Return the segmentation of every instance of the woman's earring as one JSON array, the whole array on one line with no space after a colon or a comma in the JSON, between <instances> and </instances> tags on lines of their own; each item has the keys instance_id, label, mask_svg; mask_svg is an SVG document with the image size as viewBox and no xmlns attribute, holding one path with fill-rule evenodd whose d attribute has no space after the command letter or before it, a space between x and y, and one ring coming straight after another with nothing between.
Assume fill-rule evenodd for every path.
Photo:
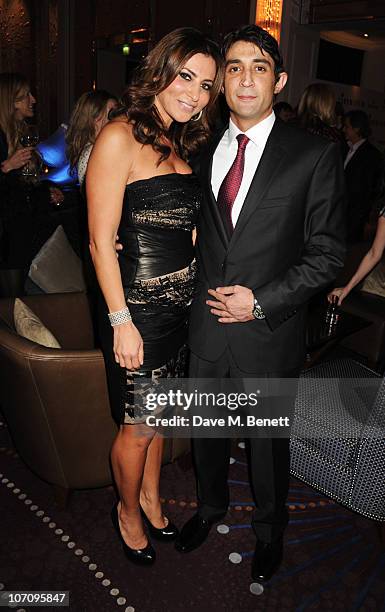
<instances>
[{"instance_id":1,"label":"woman's earring","mask_svg":"<svg viewBox=\"0 0 385 612\"><path fill-rule=\"evenodd\" d=\"M195 122L200 120L202 116L203 112L203 110L200 110L200 112L192 117L190 120L190 121Z\"/></svg>"}]
</instances>

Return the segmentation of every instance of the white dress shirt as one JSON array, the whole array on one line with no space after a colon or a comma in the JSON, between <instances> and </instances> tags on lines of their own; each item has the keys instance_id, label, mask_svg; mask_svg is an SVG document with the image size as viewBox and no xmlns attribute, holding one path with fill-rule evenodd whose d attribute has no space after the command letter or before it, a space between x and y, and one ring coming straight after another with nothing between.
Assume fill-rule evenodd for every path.
<instances>
[{"instance_id":1,"label":"white dress shirt","mask_svg":"<svg viewBox=\"0 0 385 612\"><path fill-rule=\"evenodd\" d=\"M236 198L232 208L232 221L234 228L237 221L253 178L260 161L267 141L275 121L275 115L273 111L269 116L245 132L244 132L250 140L247 144L245 151L245 161L242 181ZM233 163L236 157L238 146L237 135L244 133L230 120L229 127L225 132L215 151L213 159L211 183L214 196L217 199L220 186Z\"/></svg>"},{"instance_id":2,"label":"white dress shirt","mask_svg":"<svg viewBox=\"0 0 385 612\"><path fill-rule=\"evenodd\" d=\"M350 142L348 142L349 146L349 150L346 156L344 163L344 167L345 169L347 165L356 152L359 147L366 141L366 139L362 139L353 144Z\"/></svg>"}]
</instances>

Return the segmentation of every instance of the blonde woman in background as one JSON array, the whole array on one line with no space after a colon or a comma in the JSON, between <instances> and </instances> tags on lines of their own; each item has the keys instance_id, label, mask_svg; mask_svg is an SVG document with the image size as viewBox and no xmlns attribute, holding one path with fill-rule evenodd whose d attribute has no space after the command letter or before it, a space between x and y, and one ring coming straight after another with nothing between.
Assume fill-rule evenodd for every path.
<instances>
[{"instance_id":1,"label":"blonde woman in background","mask_svg":"<svg viewBox=\"0 0 385 612\"><path fill-rule=\"evenodd\" d=\"M39 156L34 156L34 147L23 147L21 141L28 129L27 119L33 119L36 100L31 91L29 81L21 73L0 73L0 80L0 277L0 295L4 297L24 294L24 284L33 255L36 222L38 210L43 210L47 203L59 204L63 199L63 195L59 189L40 184L37 177L31 182L23 179L22 168L32 160L38 170Z\"/></svg>"},{"instance_id":2,"label":"blonde woman in background","mask_svg":"<svg viewBox=\"0 0 385 612\"><path fill-rule=\"evenodd\" d=\"M312 83L304 91L301 97L298 107L298 117L299 125L310 133L324 137L331 141L336 142L341 144L341 149L344 144L343 136L336 126L336 116L335 112L336 106L336 98L334 92L328 85L321 83Z\"/></svg>"},{"instance_id":3,"label":"blonde woman in background","mask_svg":"<svg viewBox=\"0 0 385 612\"><path fill-rule=\"evenodd\" d=\"M22 147L20 141L26 126L25 119L33 117L36 100L31 92L29 83L25 77L18 73L2 73L0 76L0 155L1 173L6 174L11 171L21 169L31 158L33 147Z\"/></svg>"},{"instance_id":4,"label":"blonde woman in background","mask_svg":"<svg viewBox=\"0 0 385 612\"><path fill-rule=\"evenodd\" d=\"M104 90L96 90L82 94L76 103L72 113L66 136L67 150L67 155L72 169L76 168L80 185L84 182L88 161L94 144L98 135L109 119L109 112L118 105L118 100L114 95Z\"/></svg>"}]
</instances>

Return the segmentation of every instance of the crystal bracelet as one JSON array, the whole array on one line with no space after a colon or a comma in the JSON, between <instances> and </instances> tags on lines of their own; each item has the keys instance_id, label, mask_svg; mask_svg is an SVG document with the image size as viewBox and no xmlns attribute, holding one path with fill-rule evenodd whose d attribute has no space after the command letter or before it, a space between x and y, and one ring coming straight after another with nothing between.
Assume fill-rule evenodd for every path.
<instances>
[{"instance_id":1,"label":"crystal bracelet","mask_svg":"<svg viewBox=\"0 0 385 612\"><path fill-rule=\"evenodd\" d=\"M127 307L115 312L108 313L108 316L111 326L115 326L123 324L132 321L132 318L128 307Z\"/></svg>"}]
</instances>

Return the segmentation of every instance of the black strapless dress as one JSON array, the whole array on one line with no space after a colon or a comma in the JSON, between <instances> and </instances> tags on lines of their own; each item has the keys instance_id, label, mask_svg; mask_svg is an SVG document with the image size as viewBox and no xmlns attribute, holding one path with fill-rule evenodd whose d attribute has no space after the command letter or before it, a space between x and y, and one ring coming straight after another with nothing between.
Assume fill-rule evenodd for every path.
<instances>
[{"instance_id":1,"label":"black strapless dress","mask_svg":"<svg viewBox=\"0 0 385 612\"><path fill-rule=\"evenodd\" d=\"M156 378L185 376L186 370L186 344L189 308L194 291L195 271L194 249L192 243L192 231L195 226L201 200L201 192L198 180L194 175L173 173L133 182L126 187L123 204L121 221L118 232L123 251L118 256L125 297L134 322L144 341L144 363L139 371L131 372L116 364L113 353L113 331L108 321L106 304L102 305L99 314L100 336L105 359L112 412L117 423L142 423L148 414L141 406L135 387L135 382L149 380L149 386ZM140 384L141 394L146 385Z\"/></svg>"}]
</instances>

